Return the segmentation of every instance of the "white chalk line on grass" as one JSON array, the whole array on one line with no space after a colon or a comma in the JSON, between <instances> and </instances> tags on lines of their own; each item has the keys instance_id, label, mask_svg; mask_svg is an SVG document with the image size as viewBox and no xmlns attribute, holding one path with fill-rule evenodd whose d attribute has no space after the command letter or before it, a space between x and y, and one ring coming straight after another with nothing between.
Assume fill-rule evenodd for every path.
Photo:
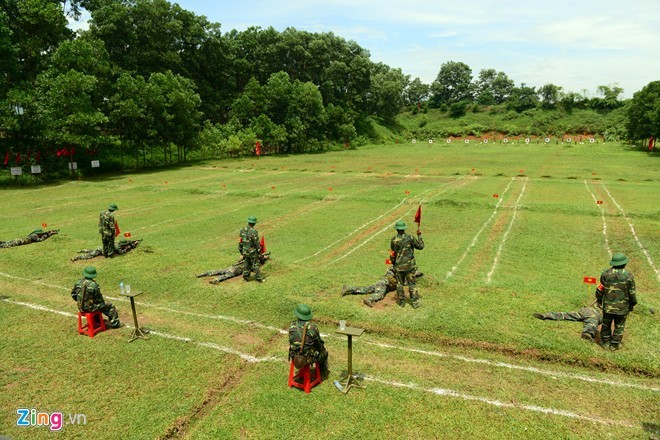
<instances>
[{"instance_id":1,"label":"white chalk line on grass","mask_svg":"<svg viewBox=\"0 0 660 440\"><path fill-rule=\"evenodd\" d=\"M383 213L379 216L365 223L346 235L333 242L322 249L311 255L299 260L295 261L294 264L307 260L314 257L327 250L339 243L347 239L369 225L379 220L389 213L395 210L399 207L406 202L407 198L404 199L392 208ZM427 190L420 194L421 195L431 190Z\"/></svg>"},{"instance_id":2,"label":"white chalk line on grass","mask_svg":"<svg viewBox=\"0 0 660 440\"><path fill-rule=\"evenodd\" d=\"M603 230L604 242L605 248L611 258L613 254L609 245L607 233L607 225L605 217L605 212L602 205L598 204L598 201L596 197L590 189L588 185L586 180L583 181L587 190L592 197L594 201L599 208L600 209L603 226Z\"/></svg>"},{"instance_id":3,"label":"white chalk line on grass","mask_svg":"<svg viewBox=\"0 0 660 440\"><path fill-rule=\"evenodd\" d=\"M243 353L234 349L209 342L196 341L190 338L170 334L158 331L150 331L149 334L169 339L185 342L191 342L198 346L210 348L229 354L235 355L251 363L257 363L278 360L277 358L271 357L265 357L261 358L253 356L249 354ZM46 307L36 304L13 300L5 298L0 298L0 300L9 303L26 307L37 310L44 311L61 315L68 317L77 318L77 314L62 311ZM135 327L128 325L124 325L125 327L130 329Z\"/></svg>"},{"instance_id":4,"label":"white chalk line on grass","mask_svg":"<svg viewBox=\"0 0 660 440\"><path fill-rule=\"evenodd\" d=\"M400 388L407 388L413 390L427 392L437 395L457 398L465 400L479 402L499 407L520 409L565 417L578 419L600 424L609 425L617 425L632 428L636 426L627 422L582 415L568 411L532 405L504 402L499 400L476 396L457 392L453 390L440 388L425 388L419 385L412 383L404 383L385 380L370 376L365 376L365 379L374 382Z\"/></svg>"},{"instance_id":5,"label":"white chalk line on grass","mask_svg":"<svg viewBox=\"0 0 660 440\"><path fill-rule=\"evenodd\" d=\"M646 257L649 264L655 272L657 278L660 282L660 271L656 267L646 248L642 244L638 237L631 221L621 206L617 202L603 183L600 183L612 201L619 210L628 224L631 230L632 234L636 241L638 245Z\"/></svg>"},{"instance_id":6,"label":"white chalk line on grass","mask_svg":"<svg viewBox=\"0 0 660 440\"><path fill-rule=\"evenodd\" d=\"M481 228L474 237L472 241L458 261L446 275L446 280L450 278L456 271L468 254L471 249L476 245L478 238L488 225L493 219L496 215L499 207L502 202L504 196L508 191L515 178L512 178L500 197L491 215L484 223Z\"/></svg>"},{"instance_id":7,"label":"white chalk line on grass","mask_svg":"<svg viewBox=\"0 0 660 440\"><path fill-rule=\"evenodd\" d=\"M619 425L629 427L635 427L628 422L605 419L577 414L573 412L534 405L503 402L499 400L467 394L445 388L426 388L413 383L403 383L390 381L373 376L365 376L366 380L398 388L407 388L412 390L428 392L437 395L478 402L499 407L519 409L572 418L608 425ZM279 362L286 362L283 358L267 357L260 358L223 346L209 342L196 341L189 338L156 331L150 331L150 335L157 336L186 343L193 343L198 346L209 348L225 353L235 355L250 363L257 363L274 361ZM78 318L76 314L53 309L36 304L0 298L4 302L74 318ZM134 328L126 324L125 328Z\"/></svg>"},{"instance_id":8,"label":"white chalk line on grass","mask_svg":"<svg viewBox=\"0 0 660 440\"><path fill-rule=\"evenodd\" d=\"M611 386L633 388L649 391L660 392L660 388L656 388L637 384L596 378L578 374L561 372L559 371L545 370L537 368L512 364L480 358L474 358L466 356L449 354L440 352L417 349L382 343L368 341L364 341L365 344L371 345L379 347L404 351L430 356L455 359L464 362L482 364L490 366L528 372L555 378L559 377L583 381L591 383L607 384Z\"/></svg>"},{"instance_id":9,"label":"white chalk line on grass","mask_svg":"<svg viewBox=\"0 0 660 440\"><path fill-rule=\"evenodd\" d=\"M528 177L525 177L525 182L522 189L520 194L513 208L513 214L510 222L506 230L498 247L491 269L487 275L486 282L487 284L492 281L492 277L494 273L498 263L500 255L508 237L508 235L511 230L516 218L520 201L524 195L528 180Z\"/></svg>"},{"instance_id":10,"label":"white chalk line on grass","mask_svg":"<svg viewBox=\"0 0 660 440\"><path fill-rule=\"evenodd\" d=\"M363 242L353 248L343 255L330 262L328 265L333 264L345 258L365 245L384 232L393 228L392 224L385 227L373 234ZM465 181L456 186L442 191L436 194L429 199L429 201L437 196L447 192L451 190L455 190L467 184L469 182ZM412 211L417 209L417 206L413 206L400 217L400 219L410 214ZM420 204L425 201L425 199L421 199ZM424 194L430 190L428 190L420 194L420 195ZM457 179L456 181L450 182L452 183L462 179Z\"/></svg>"},{"instance_id":11,"label":"white chalk line on grass","mask_svg":"<svg viewBox=\"0 0 660 440\"><path fill-rule=\"evenodd\" d=\"M551 377L560 377L588 382L605 384L613 386L635 388L648 391L660 392L660 388L656 388L633 383L623 382L596 378L578 374L568 373L523 366L480 358L473 358L465 356L453 355L435 351L430 351L377 342L363 341L368 345L438 357L446 357L470 363L478 363L486 365L514 370L519 370ZM177 314L181 314L208 319L224 320L243 325L256 327L273 331L283 335L288 334L288 331L271 325L224 315L211 315L166 307L140 302L135 303L141 306L169 312ZM2 273L0 275L10 278L45 285L37 281ZM106 296L109 299L125 302L130 300ZM69 289L60 286L46 285L46 286L68 291ZM333 334L322 333L323 337L335 338ZM77 316L66 312L57 312L66 316ZM23 304L13 300L3 299L6 301ZM53 311L51 308L46 310Z\"/></svg>"}]
</instances>

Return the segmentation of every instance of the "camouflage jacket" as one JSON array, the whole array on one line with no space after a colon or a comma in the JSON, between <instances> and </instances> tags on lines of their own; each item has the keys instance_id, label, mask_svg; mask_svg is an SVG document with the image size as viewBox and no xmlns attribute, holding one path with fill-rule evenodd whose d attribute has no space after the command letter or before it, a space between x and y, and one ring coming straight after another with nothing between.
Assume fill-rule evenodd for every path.
<instances>
[{"instance_id":1,"label":"camouflage jacket","mask_svg":"<svg viewBox=\"0 0 660 440\"><path fill-rule=\"evenodd\" d=\"M389 268L385 275L375 284L380 284L385 286L387 292L396 290L397 283L396 276L393 268Z\"/></svg>"},{"instance_id":2,"label":"camouflage jacket","mask_svg":"<svg viewBox=\"0 0 660 440\"><path fill-rule=\"evenodd\" d=\"M101 293L99 285L93 280L85 278L81 278L74 286L71 292L71 296L78 303L78 309L82 312L88 312L95 311L98 305L104 305L104 299Z\"/></svg>"},{"instance_id":3,"label":"camouflage jacket","mask_svg":"<svg viewBox=\"0 0 660 440\"><path fill-rule=\"evenodd\" d=\"M99 220L99 232L102 236L109 237L115 237L115 221L113 211L105 210L100 213Z\"/></svg>"},{"instance_id":4,"label":"camouflage jacket","mask_svg":"<svg viewBox=\"0 0 660 440\"><path fill-rule=\"evenodd\" d=\"M319 329L315 323L308 321L297 320L292 322L289 328L289 334L290 352L299 354L301 346L303 331L303 327L307 322L308 324L307 332L305 338L305 346L302 354L305 356L314 358L321 352L324 350L324 343L320 335Z\"/></svg>"},{"instance_id":5,"label":"camouflage jacket","mask_svg":"<svg viewBox=\"0 0 660 440\"><path fill-rule=\"evenodd\" d=\"M260 249L259 238L257 230L248 224L248 225L241 229L239 232L240 237L239 242L239 252L244 256L251 256L259 252Z\"/></svg>"},{"instance_id":6,"label":"camouflage jacket","mask_svg":"<svg viewBox=\"0 0 660 440\"><path fill-rule=\"evenodd\" d=\"M626 315L637 303L634 276L624 269L616 269L612 267L603 271L600 278L600 283L596 290L596 297L598 302L602 307L604 313L616 315Z\"/></svg>"},{"instance_id":7,"label":"camouflage jacket","mask_svg":"<svg viewBox=\"0 0 660 440\"><path fill-rule=\"evenodd\" d=\"M407 272L417 269L414 253L414 249L418 249L420 250L424 248L424 240L420 237L415 239L412 235L403 233L404 234L398 234L391 239L390 249L394 254L391 259L393 264L394 270L402 272Z\"/></svg>"}]
</instances>

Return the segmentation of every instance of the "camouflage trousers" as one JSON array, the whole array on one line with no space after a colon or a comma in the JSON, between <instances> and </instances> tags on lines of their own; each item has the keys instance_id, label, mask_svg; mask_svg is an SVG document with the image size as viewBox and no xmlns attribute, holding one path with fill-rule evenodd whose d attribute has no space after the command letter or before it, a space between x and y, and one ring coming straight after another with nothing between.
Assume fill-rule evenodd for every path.
<instances>
[{"instance_id":1,"label":"camouflage trousers","mask_svg":"<svg viewBox=\"0 0 660 440\"><path fill-rule=\"evenodd\" d=\"M346 288L346 294L371 294L369 298L372 302L377 302L383 299L387 291L387 283L383 283L377 282L376 284L369 286L356 287L352 286Z\"/></svg>"},{"instance_id":2,"label":"camouflage trousers","mask_svg":"<svg viewBox=\"0 0 660 440\"><path fill-rule=\"evenodd\" d=\"M103 254L102 250L100 249L85 249L78 252L82 254L83 255L78 255L70 260L72 261L85 260L94 258Z\"/></svg>"},{"instance_id":3,"label":"camouflage trousers","mask_svg":"<svg viewBox=\"0 0 660 440\"><path fill-rule=\"evenodd\" d=\"M108 236L102 235L102 254L107 258L114 256L115 250L115 245L114 236Z\"/></svg>"},{"instance_id":4,"label":"camouflage trousers","mask_svg":"<svg viewBox=\"0 0 660 440\"><path fill-rule=\"evenodd\" d=\"M583 307L577 311L567 312L549 312L542 314L543 319L551 320L581 322L583 322L583 326L582 333L587 333L593 338L595 338L598 326L600 323L598 317L591 313L589 308Z\"/></svg>"},{"instance_id":5,"label":"camouflage trousers","mask_svg":"<svg viewBox=\"0 0 660 440\"><path fill-rule=\"evenodd\" d=\"M419 298L419 294L416 285L415 277L416 269L414 269L410 271L396 271L397 285L396 292L397 290L397 298L400 304L401 303L405 302L404 286L407 285L411 301L414 305L418 302Z\"/></svg>"},{"instance_id":6,"label":"camouflage trousers","mask_svg":"<svg viewBox=\"0 0 660 440\"><path fill-rule=\"evenodd\" d=\"M610 344L617 347L621 342L623 337L627 315L617 315L605 313L603 315L603 321L601 329L601 344ZM612 324L615 325L612 331Z\"/></svg>"},{"instance_id":7,"label":"camouflage trousers","mask_svg":"<svg viewBox=\"0 0 660 440\"><path fill-rule=\"evenodd\" d=\"M243 263L243 269L242 273L244 280L248 281L252 272L256 273L255 274L255 279L261 282L262 278L260 271L260 264L259 255L260 254L256 253L252 255L243 255L244 260Z\"/></svg>"},{"instance_id":8,"label":"camouflage trousers","mask_svg":"<svg viewBox=\"0 0 660 440\"><path fill-rule=\"evenodd\" d=\"M6 248L18 246L28 244L32 242L29 238L21 238L17 239L8 241L0 242L0 248Z\"/></svg>"},{"instance_id":9,"label":"camouflage trousers","mask_svg":"<svg viewBox=\"0 0 660 440\"><path fill-rule=\"evenodd\" d=\"M208 274L212 276L218 276L209 282L215 284L240 275L243 273L243 268L239 266L231 266L233 267L222 269Z\"/></svg>"},{"instance_id":10,"label":"camouflage trousers","mask_svg":"<svg viewBox=\"0 0 660 440\"><path fill-rule=\"evenodd\" d=\"M119 327L120 323L118 315L116 308L113 304L109 303L99 303L93 305L90 310L85 310L82 312L102 312L108 319L110 327Z\"/></svg>"}]
</instances>

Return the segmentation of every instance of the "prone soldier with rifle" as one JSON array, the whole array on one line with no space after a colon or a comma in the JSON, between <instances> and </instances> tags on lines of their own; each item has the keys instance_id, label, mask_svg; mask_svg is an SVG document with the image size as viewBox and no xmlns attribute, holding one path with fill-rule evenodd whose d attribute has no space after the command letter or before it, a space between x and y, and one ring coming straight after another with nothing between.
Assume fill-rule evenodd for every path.
<instances>
[{"instance_id":1,"label":"prone soldier with rifle","mask_svg":"<svg viewBox=\"0 0 660 440\"><path fill-rule=\"evenodd\" d=\"M218 270L210 271L194 275L198 278L210 276L216 276L218 277L208 282L212 284L217 284L228 279L239 276L243 274L244 266L244 259L240 258L231 266ZM260 266L270 259L270 251L265 253L259 255Z\"/></svg>"},{"instance_id":2,"label":"prone soldier with rifle","mask_svg":"<svg viewBox=\"0 0 660 440\"><path fill-rule=\"evenodd\" d=\"M118 245L115 249L115 254L121 255L126 253L134 249L141 243L143 239L135 240L129 240L123 239L119 241ZM71 259L71 261L84 260L91 259L103 255L103 251L100 247L96 249L83 249L79 251L77 256Z\"/></svg>"},{"instance_id":3,"label":"prone soldier with rifle","mask_svg":"<svg viewBox=\"0 0 660 440\"><path fill-rule=\"evenodd\" d=\"M6 248L23 245L29 244L37 242L41 242L60 232L59 228L55 230L44 231L41 229L37 229L32 232L25 238L20 238L8 241L0 241L0 248Z\"/></svg>"}]
</instances>

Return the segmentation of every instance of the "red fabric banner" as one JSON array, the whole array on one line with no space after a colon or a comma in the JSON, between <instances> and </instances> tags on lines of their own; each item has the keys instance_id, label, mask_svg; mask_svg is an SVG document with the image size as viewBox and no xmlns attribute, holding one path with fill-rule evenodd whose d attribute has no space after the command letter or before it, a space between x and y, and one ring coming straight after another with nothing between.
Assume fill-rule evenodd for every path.
<instances>
[{"instance_id":1,"label":"red fabric banner","mask_svg":"<svg viewBox=\"0 0 660 440\"><path fill-rule=\"evenodd\" d=\"M255 144L255 154L258 156L262 155L261 154L261 145L259 141L258 140Z\"/></svg>"},{"instance_id":2,"label":"red fabric banner","mask_svg":"<svg viewBox=\"0 0 660 440\"><path fill-rule=\"evenodd\" d=\"M260 240L260 253L263 254L266 252L265 235L262 235L261 239Z\"/></svg>"},{"instance_id":3,"label":"red fabric banner","mask_svg":"<svg viewBox=\"0 0 660 440\"><path fill-rule=\"evenodd\" d=\"M7 151L6 154L5 159L3 165L7 165L9 160L9 151Z\"/></svg>"},{"instance_id":4,"label":"red fabric banner","mask_svg":"<svg viewBox=\"0 0 660 440\"><path fill-rule=\"evenodd\" d=\"M419 224L418 225L422 224L421 223L421 217L422 213L421 210L421 206L420 204L414 218L414 222Z\"/></svg>"},{"instance_id":5,"label":"red fabric banner","mask_svg":"<svg viewBox=\"0 0 660 440\"><path fill-rule=\"evenodd\" d=\"M117 220L116 222L115 220L115 237L116 237L120 234L120 230L118 224Z\"/></svg>"}]
</instances>

